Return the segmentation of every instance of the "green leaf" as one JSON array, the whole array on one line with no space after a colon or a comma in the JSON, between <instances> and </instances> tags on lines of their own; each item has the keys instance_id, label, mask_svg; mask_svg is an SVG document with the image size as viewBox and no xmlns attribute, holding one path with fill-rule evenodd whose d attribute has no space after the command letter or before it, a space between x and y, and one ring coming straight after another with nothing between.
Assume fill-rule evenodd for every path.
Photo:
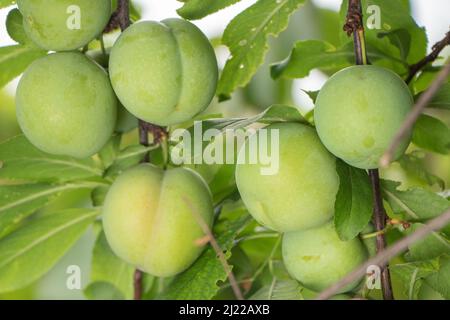
<instances>
[{"instance_id":1,"label":"green leaf","mask_svg":"<svg viewBox=\"0 0 450 320\"><path fill-rule=\"evenodd\" d=\"M4 47L0 47L0 88L4 87L8 83L25 71L26 68L35 60L46 55L47 52L37 48L26 45L19 44L19 45L8 46Z\"/></svg>"},{"instance_id":2,"label":"green leaf","mask_svg":"<svg viewBox=\"0 0 450 320\"><path fill-rule=\"evenodd\" d=\"M186 0L188 1L183 1L184 3L182 7L177 10L177 13L182 17L189 20L193 20L200 19L207 16L220 10L236 3L241 0Z\"/></svg>"},{"instance_id":3,"label":"green leaf","mask_svg":"<svg viewBox=\"0 0 450 320\"><path fill-rule=\"evenodd\" d=\"M445 189L445 181L437 176L429 172L425 166L424 159L426 155L423 151L416 150L408 154L405 154L399 159L397 161L400 165L408 174L413 176L418 179L431 186L437 184L441 189Z\"/></svg>"},{"instance_id":4,"label":"green leaf","mask_svg":"<svg viewBox=\"0 0 450 320\"><path fill-rule=\"evenodd\" d=\"M19 10L16 8L11 10L8 14L6 22L7 31L10 37L17 42L23 44L30 42L29 38L27 36L23 27L23 17Z\"/></svg>"},{"instance_id":5,"label":"green leaf","mask_svg":"<svg viewBox=\"0 0 450 320\"><path fill-rule=\"evenodd\" d=\"M450 254L450 242L448 238L444 235L438 232L434 232L429 235L423 239L415 243L409 247L409 251L407 255L408 260L426 260L438 257L444 254ZM408 228L408 233L412 233L424 225L420 223L414 223L409 230Z\"/></svg>"},{"instance_id":6,"label":"green leaf","mask_svg":"<svg viewBox=\"0 0 450 320\"><path fill-rule=\"evenodd\" d=\"M0 178L47 182L76 180L94 177L102 177L103 171L91 158L81 160L68 157L51 155L43 152L34 147L22 134L0 144Z\"/></svg>"},{"instance_id":7,"label":"green leaf","mask_svg":"<svg viewBox=\"0 0 450 320\"><path fill-rule=\"evenodd\" d=\"M286 280L280 281L274 278L272 284L265 286L260 289L249 298L249 300L304 300L302 293L301 295L302 288L297 281L291 280Z\"/></svg>"},{"instance_id":8,"label":"green leaf","mask_svg":"<svg viewBox=\"0 0 450 320\"><path fill-rule=\"evenodd\" d=\"M17 2L14 0L0 0L0 9L5 8L9 6L13 5Z\"/></svg>"},{"instance_id":9,"label":"green leaf","mask_svg":"<svg viewBox=\"0 0 450 320\"><path fill-rule=\"evenodd\" d=\"M65 191L76 190L93 188L98 184L89 182L79 182L77 183L72 183L59 185L43 184L9 185L0 185L0 237L2 237L6 234L15 229L24 219L32 214L37 210L47 205L52 200Z\"/></svg>"},{"instance_id":10,"label":"green leaf","mask_svg":"<svg viewBox=\"0 0 450 320\"><path fill-rule=\"evenodd\" d=\"M381 32L377 34L380 39L386 37L388 38L390 42L400 50L400 56L402 60L406 60L409 54L410 49L411 45L411 37L408 31L404 29L396 29L396 30L385 32Z\"/></svg>"},{"instance_id":11,"label":"green leaf","mask_svg":"<svg viewBox=\"0 0 450 320\"><path fill-rule=\"evenodd\" d=\"M231 118L209 119L202 121L202 130L217 129L223 132L226 130L233 130L247 127L255 123L263 123L267 124L281 122L296 122L308 124L307 120L303 117L297 108L286 105L280 105L276 104L271 106L259 114L251 117L243 118ZM194 125L186 130L194 131Z\"/></svg>"},{"instance_id":12,"label":"green leaf","mask_svg":"<svg viewBox=\"0 0 450 320\"><path fill-rule=\"evenodd\" d=\"M396 31L398 37L400 37L399 41L394 42L396 47L399 48L400 58L403 60L402 54L406 56L406 61L409 65L415 63L423 58L426 54L427 42L428 42L425 30L425 28L419 27L417 23L414 20L407 6L404 5L401 1L381 0L363 0L363 9L370 5L378 5L381 9L381 14L382 30L371 29L366 30L366 34L369 39L373 38L373 42L375 45L379 34L387 31L390 32ZM366 14L365 22L367 22L368 15Z\"/></svg>"},{"instance_id":13,"label":"green leaf","mask_svg":"<svg viewBox=\"0 0 450 320\"><path fill-rule=\"evenodd\" d=\"M104 232L101 232L96 241L93 252L91 271L91 282L84 291L85 295L90 299L103 299L107 298L124 299L131 299L133 295L133 281L134 267L125 262L116 256L112 251L108 243ZM101 290L105 287L111 290ZM104 293L109 293L109 296L105 296Z\"/></svg>"},{"instance_id":14,"label":"green leaf","mask_svg":"<svg viewBox=\"0 0 450 320\"><path fill-rule=\"evenodd\" d=\"M439 215L445 211L450 207L450 201L439 195L430 191L420 188L414 188L404 191L397 190L399 183L397 182L386 180L382 180L382 189L384 197L389 203L394 213L403 215L406 220L417 221L421 221L433 218Z\"/></svg>"},{"instance_id":15,"label":"green leaf","mask_svg":"<svg viewBox=\"0 0 450 320\"><path fill-rule=\"evenodd\" d=\"M448 154L450 150L450 128L447 127L447 125L438 119L428 115L422 114L417 121L414 127L412 138L412 142L419 147L442 154Z\"/></svg>"},{"instance_id":16,"label":"green leaf","mask_svg":"<svg viewBox=\"0 0 450 320\"><path fill-rule=\"evenodd\" d=\"M102 148L98 154L99 157L102 162L104 168L110 167L118 155L120 149L120 145L122 136L121 134L113 134L113 135L103 148Z\"/></svg>"},{"instance_id":17,"label":"green leaf","mask_svg":"<svg viewBox=\"0 0 450 320\"><path fill-rule=\"evenodd\" d=\"M318 68L323 70L334 69L339 69L351 65L354 59L354 54L353 49L349 46L344 47L339 49L329 43L319 40L306 40L297 42L288 58L281 62L271 65L271 74L272 78L276 79L282 76L289 78L302 78L307 76L311 70Z\"/></svg>"},{"instance_id":18,"label":"green leaf","mask_svg":"<svg viewBox=\"0 0 450 320\"><path fill-rule=\"evenodd\" d=\"M304 0L259 0L257 3L251 6L234 18L226 28L222 40L223 44L227 45L230 49L231 55L225 66L220 80L218 86L217 93L220 101L229 99L231 93L238 87L246 85L250 80L259 67L264 61L264 57L268 49L267 40L269 35L277 35L287 27L290 15L306 1Z\"/></svg>"},{"instance_id":19,"label":"green leaf","mask_svg":"<svg viewBox=\"0 0 450 320\"><path fill-rule=\"evenodd\" d=\"M213 248L209 246L192 266L180 275L176 276L162 296L163 299L178 300L207 300L212 298L219 290L218 282L222 282L226 281L227 277L226 273ZM249 218L245 217L231 222L227 221L225 226L220 234L215 233L219 245L225 253L226 258L229 259L231 255L230 251L234 244L234 240Z\"/></svg>"},{"instance_id":20,"label":"green leaf","mask_svg":"<svg viewBox=\"0 0 450 320\"><path fill-rule=\"evenodd\" d=\"M120 151L116 158L110 167L107 168L106 172L106 176L110 177L118 174L126 169L138 164L144 159L146 154L150 151L159 148L154 146L147 147L140 145L131 145Z\"/></svg>"},{"instance_id":21,"label":"green leaf","mask_svg":"<svg viewBox=\"0 0 450 320\"><path fill-rule=\"evenodd\" d=\"M433 260L393 264L389 268L393 274L400 279L399 284L402 288L405 295L409 297L409 300L413 300L417 299L417 295L420 289L420 286L423 279L435 273L439 268L439 262L435 259Z\"/></svg>"},{"instance_id":22,"label":"green leaf","mask_svg":"<svg viewBox=\"0 0 450 320\"><path fill-rule=\"evenodd\" d=\"M432 108L445 109L450 110L450 82L448 82L443 85L438 91L435 95L432 100L429 104L428 107Z\"/></svg>"},{"instance_id":23,"label":"green leaf","mask_svg":"<svg viewBox=\"0 0 450 320\"><path fill-rule=\"evenodd\" d=\"M15 290L26 286L32 283L38 279L51 269L56 263L83 234L98 214L98 211L90 209L71 209L47 215L34 220L15 232L4 238L0 242L0 292L6 292Z\"/></svg>"},{"instance_id":24,"label":"green leaf","mask_svg":"<svg viewBox=\"0 0 450 320\"><path fill-rule=\"evenodd\" d=\"M426 282L435 290L439 292L446 300L450 299L450 256L445 256L440 258L439 263L440 261L440 267L438 272L434 274L427 278Z\"/></svg>"},{"instance_id":25,"label":"green leaf","mask_svg":"<svg viewBox=\"0 0 450 320\"><path fill-rule=\"evenodd\" d=\"M340 160L337 160L336 165L337 172L339 176L340 182L339 189L336 197L334 222L336 230L340 238L345 241L355 238L368 224L372 215L372 208L373 198L367 173L363 170L352 167Z\"/></svg>"},{"instance_id":26,"label":"green leaf","mask_svg":"<svg viewBox=\"0 0 450 320\"><path fill-rule=\"evenodd\" d=\"M332 71L346 67L354 64L354 51L352 43L348 43L338 48L329 43L319 40L303 40L296 43L291 53L286 59L271 66L271 74L272 78L276 79L280 77L293 78L301 78L305 77L314 69L319 69L325 71ZM374 48L369 46L367 54L371 62L377 64L378 61L388 61L399 66L401 69L405 64L400 60L390 56Z\"/></svg>"}]
</instances>

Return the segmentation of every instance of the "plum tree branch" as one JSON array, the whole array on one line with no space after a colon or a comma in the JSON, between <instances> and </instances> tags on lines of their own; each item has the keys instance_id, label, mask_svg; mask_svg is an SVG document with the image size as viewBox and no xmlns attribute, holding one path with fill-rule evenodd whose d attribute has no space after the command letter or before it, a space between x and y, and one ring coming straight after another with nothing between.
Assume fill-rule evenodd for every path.
<instances>
[{"instance_id":1,"label":"plum tree branch","mask_svg":"<svg viewBox=\"0 0 450 320\"><path fill-rule=\"evenodd\" d=\"M118 0L117 4L117 8L112 14L108 24L104 31L106 33L116 29L120 27L122 32L128 28L131 24L130 15L130 5L129 0ZM153 142L155 145L160 144L161 141L167 134L164 128L151 124L139 119L139 143L144 146L149 146L149 139L148 134L151 133L153 137ZM133 284L134 282L134 300L141 300L143 292L142 286L143 274L139 269L136 269L134 275ZM141 162L150 162L150 152L147 152Z\"/></svg>"},{"instance_id":2,"label":"plum tree branch","mask_svg":"<svg viewBox=\"0 0 450 320\"><path fill-rule=\"evenodd\" d=\"M203 218L197 211L192 204L188 199L183 198L183 200L190 209L195 219L205 235L206 242L210 243L222 265L225 271L231 287L235 296L239 300L244 300L243 294L229 264L228 263L223 251L217 241L214 235L209 226ZM204 239L200 239L199 244L205 243Z\"/></svg>"},{"instance_id":3,"label":"plum tree branch","mask_svg":"<svg viewBox=\"0 0 450 320\"><path fill-rule=\"evenodd\" d=\"M402 140L406 138L411 131L414 125L421 114L426 107L433 98L442 85L444 84L450 73L450 58L449 58L443 68L437 76L429 88L422 94L409 114L393 139L391 144L384 154L380 160L380 165L384 167L388 166L391 161L393 160L393 156L398 146Z\"/></svg>"},{"instance_id":4,"label":"plum tree branch","mask_svg":"<svg viewBox=\"0 0 450 320\"><path fill-rule=\"evenodd\" d=\"M343 28L349 37L353 33L355 56L357 65L363 65L370 64L367 57L364 30L362 9L361 0L348 0L348 10L346 18L346 22ZM385 229L385 225L387 217L383 205L380 187L379 174L378 169L371 169L369 173L372 188L373 202L373 219L377 233L379 232L376 237L376 246L378 254L386 248L385 234L381 231ZM383 296L384 300L393 300L393 295L389 269L387 266L382 268L381 273L381 280Z\"/></svg>"},{"instance_id":5,"label":"plum tree branch","mask_svg":"<svg viewBox=\"0 0 450 320\"><path fill-rule=\"evenodd\" d=\"M322 292L317 296L316 300L324 300L329 298L339 292L343 288L365 275L368 267L375 265L380 266L387 266L388 261L409 248L411 245L424 238L431 233L441 229L450 223L450 209L449 209L420 228L406 237L398 241L361 265L338 282Z\"/></svg>"},{"instance_id":6,"label":"plum tree branch","mask_svg":"<svg viewBox=\"0 0 450 320\"><path fill-rule=\"evenodd\" d=\"M117 4L117 8L113 13L107 25L104 30L104 34L112 31L120 27L121 30L124 31L131 24L129 12L129 0L118 0Z\"/></svg>"},{"instance_id":7,"label":"plum tree branch","mask_svg":"<svg viewBox=\"0 0 450 320\"><path fill-rule=\"evenodd\" d=\"M386 246L385 232L381 232L386 229L386 222L387 216L383 204L380 185L379 172L378 170L369 170L369 174L371 182L372 188L372 193L374 201L373 212L373 222L378 233L376 236L376 245L377 253L383 252L385 250ZM390 276L390 272L387 266L383 267L379 266L381 267L381 272L380 277L384 300L393 300L393 293Z\"/></svg>"},{"instance_id":8,"label":"plum tree branch","mask_svg":"<svg viewBox=\"0 0 450 320\"><path fill-rule=\"evenodd\" d=\"M448 31L442 40L436 43L432 48L432 52L421 60L415 64L411 65L409 68L409 72L408 76L406 80L405 79L406 83L410 83L417 73L424 68L427 64L431 63L437 59L441 51L448 45L450 45L450 31Z\"/></svg>"}]
</instances>

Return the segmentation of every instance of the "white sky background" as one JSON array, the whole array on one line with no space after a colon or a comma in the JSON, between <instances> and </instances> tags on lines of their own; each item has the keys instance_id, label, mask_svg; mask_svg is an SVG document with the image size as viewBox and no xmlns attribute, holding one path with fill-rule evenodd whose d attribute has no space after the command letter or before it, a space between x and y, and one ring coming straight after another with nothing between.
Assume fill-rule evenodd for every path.
<instances>
[{"instance_id":1,"label":"white sky background","mask_svg":"<svg viewBox=\"0 0 450 320\"><path fill-rule=\"evenodd\" d=\"M413 15L419 25L427 27L426 28L429 39L429 46L440 40L448 30L450 25L450 0L411 0ZM229 21L241 11L257 1L255 0L244 0L234 5L216 13L199 21L193 21L210 37L216 37L220 35ZM169 17L173 17L177 16L176 9L181 7L182 3L175 0L138 0L137 2L143 10L143 19L148 20L161 20ZM322 85L326 79L324 75L317 71L313 71L309 77L296 81L293 91L298 93L300 88L306 90L318 90ZM8 10L0 10L0 47L14 43L9 37L6 31L5 25L5 21ZM338 10L342 0L313 0L314 3L322 7ZM301 105L306 102L298 96L294 96L296 102ZM10 85L13 90L14 84Z\"/></svg>"}]
</instances>

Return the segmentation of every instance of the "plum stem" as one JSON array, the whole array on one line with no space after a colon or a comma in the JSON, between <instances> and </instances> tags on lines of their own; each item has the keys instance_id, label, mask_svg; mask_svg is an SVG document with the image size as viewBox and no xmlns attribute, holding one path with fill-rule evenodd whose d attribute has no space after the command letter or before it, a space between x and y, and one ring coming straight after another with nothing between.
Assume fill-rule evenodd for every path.
<instances>
[{"instance_id":1,"label":"plum stem","mask_svg":"<svg viewBox=\"0 0 450 320\"><path fill-rule=\"evenodd\" d=\"M405 81L409 84L419 71L423 69L426 65L435 61L438 57L441 51L448 45L450 45L450 31L448 32L447 32L444 38L433 45L431 53L415 64L414 64L409 67L409 73L407 78Z\"/></svg>"},{"instance_id":2,"label":"plum stem","mask_svg":"<svg viewBox=\"0 0 450 320\"><path fill-rule=\"evenodd\" d=\"M348 36L353 35L355 55L357 65L365 65L370 64L367 57L362 9L361 0L348 0L348 9L346 22L343 28L347 33ZM373 199L373 219L377 233L379 232L376 237L376 245L377 253L384 251L386 246L385 233L380 231L385 229L387 217L383 204L380 188L379 173L378 169L370 169L369 173L372 189ZM388 264L381 269L381 283L383 296L384 300L394 300L390 274Z\"/></svg>"}]
</instances>

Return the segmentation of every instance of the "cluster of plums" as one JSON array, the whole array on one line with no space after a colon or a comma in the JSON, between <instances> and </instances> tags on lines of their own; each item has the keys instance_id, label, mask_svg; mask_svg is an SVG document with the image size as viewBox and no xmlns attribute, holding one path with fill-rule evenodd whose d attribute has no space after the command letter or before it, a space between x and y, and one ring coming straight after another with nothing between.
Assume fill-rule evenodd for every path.
<instances>
[{"instance_id":1,"label":"cluster of plums","mask_svg":"<svg viewBox=\"0 0 450 320\"><path fill-rule=\"evenodd\" d=\"M236 175L236 182L243 201L254 218L266 227L283 233L282 252L284 263L290 274L308 288L314 291L320 291L335 283L362 263L367 258L368 250L358 237L349 241L342 241L337 234L332 221L335 199L339 186L339 179L335 166L336 156L353 166L364 169L376 168L381 157L404 120L413 102L409 89L400 77L390 71L374 66L354 66L342 70L331 77L324 86L317 97L314 117L316 129L308 125L293 123L280 123L270 125L264 129L272 130L277 129L279 133L279 172L274 175L261 175L261 170L265 164L261 163L254 165L247 163L241 164L250 154L259 154L260 145L251 140L258 140L259 134L252 135L239 153ZM402 155L409 143L409 139L406 139L397 151L396 157ZM342 289L341 293L357 288L360 280Z\"/></svg>"},{"instance_id":2,"label":"cluster of plums","mask_svg":"<svg viewBox=\"0 0 450 320\"><path fill-rule=\"evenodd\" d=\"M162 126L172 125L191 119L206 108L214 96L217 83L218 71L214 50L205 35L191 23L180 19L169 19L159 22L140 22L126 29L111 48L108 71L78 50L103 32L111 13L111 0L18 0L26 34L39 46L53 53L32 63L21 78L17 91L17 116L23 132L35 146L48 153L83 158L96 154L110 138L118 124L118 115L122 107L137 118ZM315 117L317 132L312 126L296 123L277 123L266 128L279 130L280 146L280 164L278 174L265 176L260 173L261 164L238 164L236 171L237 186L244 202L252 216L263 225L283 233L283 258L289 272L305 286L315 291L322 290L339 279L366 259L367 251L360 239L345 241L340 240L331 222L334 212L334 203L339 184L335 166L335 155L356 167L367 169L376 167L379 159L412 104L412 99L408 89L399 77L387 70L372 66L346 68L331 77L318 96ZM141 164L122 173L112 185L105 200L103 211L103 227L111 248L122 259L155 276L173 276L188 268L201 253L202 248L195 242L205 234L197 221L199 217L211 227L213 220L213 204L208 186L198 174L187 168L160 169L150 164ZM77 5L81 13L80 29L67 28L67 7ZM248 143L240 151L240 157L251 151ZM357 287L356 283L344 289L343 293ZM406 141L397 154L402 154L407 145Z\"/></svg>"}]
</instances>

